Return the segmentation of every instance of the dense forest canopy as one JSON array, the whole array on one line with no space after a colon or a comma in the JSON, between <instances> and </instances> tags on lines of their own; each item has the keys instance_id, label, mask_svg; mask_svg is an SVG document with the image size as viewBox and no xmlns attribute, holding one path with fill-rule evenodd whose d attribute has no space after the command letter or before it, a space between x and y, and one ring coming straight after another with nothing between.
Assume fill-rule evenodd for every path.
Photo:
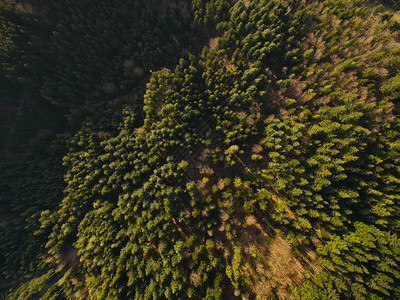
<instances>
[{"instance_id":1,"label":"dense forest canopy","mask_svg":"<svg viewBox=\"0 0 400 300\"><path fill-rule=\"evenodd\" d=\"M98 0L0 0L0 148L0 299L400 299L400 6L397 1L325 0L215 0Z\"/></svg>"}]
</instances>

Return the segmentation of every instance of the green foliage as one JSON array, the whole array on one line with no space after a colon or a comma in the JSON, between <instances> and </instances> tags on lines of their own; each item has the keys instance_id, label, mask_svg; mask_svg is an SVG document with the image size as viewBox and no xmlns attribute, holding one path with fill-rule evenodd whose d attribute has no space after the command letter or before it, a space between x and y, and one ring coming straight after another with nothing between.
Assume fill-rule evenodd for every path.
<instances>
[{"instance_id":1,"label":"green foliage","mask_svg":"<svg viewBox=\"0 0 400 300\"><path fill-rule=\"evenodd\" d=\"M386 299L400 293L399 252L400 124L398 120L399 60L396 26L391 17L358 1L192 1L192 12L180 2L161 2L156 5L146 1L57 1L43 1L41 22L33 13L21 13L14 4L0 2L0 21L4 30L0 35L2 45L0 83L5 106L16 112L5 117L15 125L2 125L5 156L16 150L12 161L2 163L0 206L7 217L1 226L7 229L0 237L2 275L17 278L29 272L31 277L6 295L12 298L74 299L225 299L239 297L245 299L289 297L289 284L296 299ZM30 108L36 115L49 117L49 124L36 124L29 132ZM20 145L18 140L51 127L48 139L35 138ZM293 273L280 269L280 258L293 265ZM69 122L58 127L56 119L63 114ZM209 33L209 47L197 44ZM14 127L19 137L15 138L6 131ZM56 110L56 106L66 107L66 111Z\"/></svg>"},{"instance_id":2,"label":"green foliage","mask_svg":"<svg viewBox=\"0 0 400 300\"><path fill-rule=\"evenodd\" d=\"M78 1L72 0L66 3L62 1L45 1L45 10L52 16L49 26L56 29L52 32L51 40L47 41L39 59L51 60L46 62L44 72L44 83L41 89L42 96L49 101L58 105L65 105L82 104L87 96L93 101L100 96L113 96L117 94L127 93L131 88L138 87L144 76L148 76L150 69L160 65L167 66L175 61L180 49L188 38L185 31L189 22L180 14L168 8L165 16L160 15L154 7L143 5L142 1L103 1L94 3L90 1ZM93 99L94 93L98 96Z\"/></svg>"},{"instance_id":3,"label":"green foliage","mask_svg":"<svg viewBox=\"0 0 400 300\"><path fill-rule=\"evenodd\" d=\"M43 263L39 260L38 255L43 253L46 240L49 232L42 230L39 220L42 211L55 208L62 195L64 168L57 163L65 152L60 139L50 144L46 141L41 145L37 145L27 158L19 163L11 162L1 164L2 174L1 197L2 213L5 217L3 225L6 230L0 237L0 248L2 253L6 253L1 259L1 271L3 275L10 274L32 272L43 267ZM42 153L43 144L50 147Z\"/></svg>"}]
</instances>

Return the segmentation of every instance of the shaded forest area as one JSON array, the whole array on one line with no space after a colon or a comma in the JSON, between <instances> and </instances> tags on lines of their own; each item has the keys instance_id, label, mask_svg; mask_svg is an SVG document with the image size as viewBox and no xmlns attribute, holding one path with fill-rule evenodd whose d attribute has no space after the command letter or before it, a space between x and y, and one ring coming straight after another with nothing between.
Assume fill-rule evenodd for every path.
<instances>
[{"instance_id":1,"label":"shaded forest area","mask_svg":"<svg viewBox=\"0 0 400 300\"><path fill-rule=\"evenodd\" d=\"M0 1L0 115L0 228L0 299L396 299L400 298L400 120L400 15L397 1L326 0L261 0L251 1L229 0L123 0L64 0Z\"/></svg>"}]
</instances>

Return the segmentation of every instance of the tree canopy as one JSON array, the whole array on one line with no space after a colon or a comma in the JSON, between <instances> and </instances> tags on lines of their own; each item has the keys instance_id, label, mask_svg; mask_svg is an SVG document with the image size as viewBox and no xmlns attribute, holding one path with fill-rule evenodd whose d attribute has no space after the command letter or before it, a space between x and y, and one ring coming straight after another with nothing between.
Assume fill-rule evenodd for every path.
<instances>
[{"instance_id":1,"label":"tree canopy","mask_svg":"<svg viewBox=\"0 0 400 300\"><path fill-rule=\"evenodd\" d=\"M382 4L355 0L160 1L24 1L0 1L1 43L0 91L5 118L1 125L2 146L0 202L3 232L0 236L0 297L8 299L400 299L400 126L399 115L400 25L395 1Z\"/></svg>"}]
</instances>

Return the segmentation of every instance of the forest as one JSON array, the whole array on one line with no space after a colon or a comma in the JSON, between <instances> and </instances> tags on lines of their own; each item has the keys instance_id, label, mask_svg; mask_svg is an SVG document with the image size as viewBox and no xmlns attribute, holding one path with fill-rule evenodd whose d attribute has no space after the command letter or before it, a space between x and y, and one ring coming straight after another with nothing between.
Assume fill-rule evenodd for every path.
<instances>
[{"instance_id":1,"label":"forest","mask_svg":"<svg viewBox=\"0 0 400 300\"><path fill-rule=\"evenodd\" d=\"M0 0L0 299L105 299L239 299L244 300L313 299L400 299L400 2L396 0L69 0Z\"/></svg>"}]
</instances>

